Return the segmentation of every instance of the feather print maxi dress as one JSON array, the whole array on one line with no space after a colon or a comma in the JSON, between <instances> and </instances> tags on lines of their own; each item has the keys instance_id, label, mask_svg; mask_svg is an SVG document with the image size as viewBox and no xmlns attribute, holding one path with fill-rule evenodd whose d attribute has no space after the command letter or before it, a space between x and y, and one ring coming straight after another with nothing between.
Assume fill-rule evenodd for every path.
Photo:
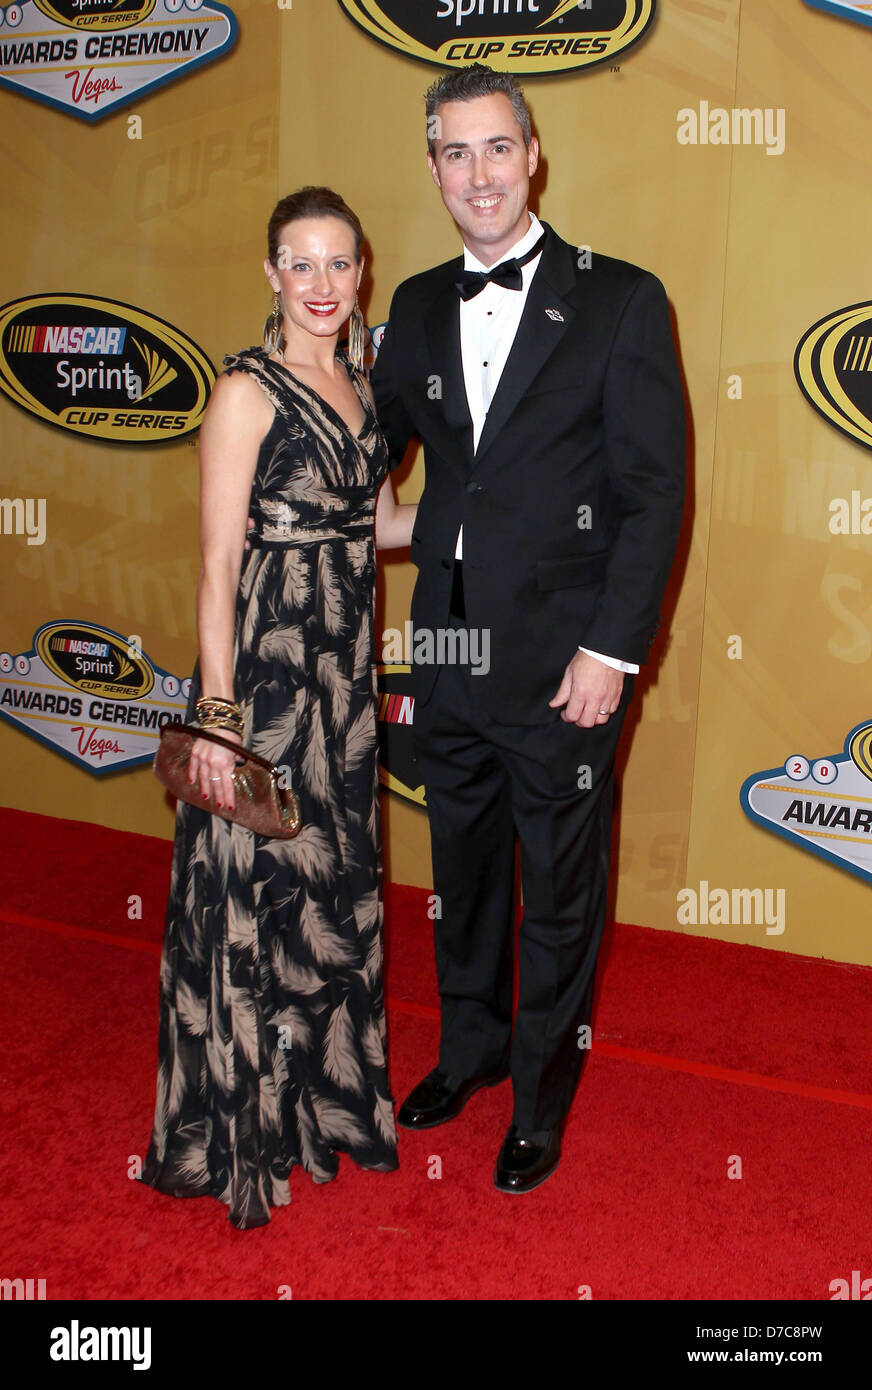
<instances>
[{"instance_id":1,"label":"feather print maxi dress","mask_svg":"<svg viewBox=\"0 0 872 1390\"><path fill-rule=\"evenodd\" d=\"M396 1131L386 1070L381 948L382 920L373 613L375 496L388 468L387 450L362 384L344 359L366 415L357 436L330 405L259 348L224 358L228 370L250 372L276 409L260 449L250 498L256 533L242 563L235 622L235 697L243 709L245 744L281 767L301 800L303 828L293 841L264 838L198 807L179 802L161 968L158 1077L154 1129L141 1180L174 1196L213 1195L229 1205L229 1220L240 1229L266 1224L273 1206L288 1204L290 1168L299 1163L319 1183L335 1177L341 1150L365 1168L396 1169ZM201 691L198 660L187 707L189 721Z\"/></svg>"}]
</instances>

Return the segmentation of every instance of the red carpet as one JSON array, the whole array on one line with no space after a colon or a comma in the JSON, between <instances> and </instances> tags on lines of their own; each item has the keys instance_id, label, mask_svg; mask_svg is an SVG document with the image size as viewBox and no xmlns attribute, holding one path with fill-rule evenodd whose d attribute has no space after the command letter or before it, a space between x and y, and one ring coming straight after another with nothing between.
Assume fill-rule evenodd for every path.
<instances>
[{"instance_id":1,"label":"red carpet","mask_svg":"<svg viewBox=\"0 0 872 1390\"><path fill-rule=\"evenodd\" d=\"M159 948L169 873L169 842L0 809L3 1048L0 1075L2 1106L2 1276L45 1280L48 1299L275 1299L289 1285L294 1299L577 1299L582 1285L597 1299L829 1299L832 1279L872 1276L872 1224L867 1179L872 1123L872 970L634 927L610 928L601 960L594 1047L571 1114L559 1171L540 1190L519 1199L496 1193L491 1169L512 1109L509 1085L475 1095L458 1121L422 1135L401 1131L399 1172L363 1173L345 1158L334 1183L317 1187L298 1169L291 1178L292 1201L263 1229L239 1233L217 1201L168 1199L128 1179L130 1157L145 1154L154 1102ZM437 1060L437 999L425 892L393 885L387 895L387 994L392 1085L398 1100ZM130 896L142 898L142 920L127 918ZM427 1178L433 1155L441 1159L441 1179ZM734 1156L741 1158L742 1179L727 1177Z\"/></svg>"}]
</instances>

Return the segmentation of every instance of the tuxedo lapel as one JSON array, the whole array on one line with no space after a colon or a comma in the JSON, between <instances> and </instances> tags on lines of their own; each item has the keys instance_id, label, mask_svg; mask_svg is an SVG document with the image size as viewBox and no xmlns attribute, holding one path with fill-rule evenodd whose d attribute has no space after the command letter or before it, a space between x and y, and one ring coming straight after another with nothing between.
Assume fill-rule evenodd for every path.
<instances>
[{"instance_id":1,"label":"tuxedo lapel","mask_svg":"<svg viewBox=\"0 0 872 1390\"><path fill-rule=\"evenodd\" d=\"M462 266L462 259L448 267L424 316L430 350L431 376L437 378L428 382L428 393L434 401L433 419L443 418L449 433L450 445L445 451L445 456L454 461L459 450L461 457L457 460L464 472L468 472L472 462L473 425L469 409L463 373L460 331L460 298L455 283Z\"/></svg>"},{"instance_id":2,"label":"tuxedo lapel","mask_svg":"<svg viewBox=\"0 0 872 1390\"><path fill-rule=\"evenodd\" d=\"M558 237L548 224L543 224L546 230L546 240L539 265L530 285L522 317L510 352L488 411L472 467L476 470L533 381L551 356L576 314L576 310L564 298L575 285L573 249Z\"/></svg>"}]
</instances>

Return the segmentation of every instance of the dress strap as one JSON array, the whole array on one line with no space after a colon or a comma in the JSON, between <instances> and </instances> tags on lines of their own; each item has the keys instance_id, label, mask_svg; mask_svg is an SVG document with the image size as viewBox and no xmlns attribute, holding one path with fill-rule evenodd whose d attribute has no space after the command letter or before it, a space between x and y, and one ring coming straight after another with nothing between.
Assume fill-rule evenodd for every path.
<instances>
[{"instance_id":1,"label":"dress strap","mask_svg":"<svg viewBox=\"0 0 872 1390\"><path fill-rule=\"evenodd\" d=\"M289 404L295 407L298 404L287 380L281 373L268 371L270 360L264 348L255 346L236 353L226 355L223 359L226 375L238 370L245 372L254 378L277 410L283 415L287 415Z\"/></svg>"}]
</instances>

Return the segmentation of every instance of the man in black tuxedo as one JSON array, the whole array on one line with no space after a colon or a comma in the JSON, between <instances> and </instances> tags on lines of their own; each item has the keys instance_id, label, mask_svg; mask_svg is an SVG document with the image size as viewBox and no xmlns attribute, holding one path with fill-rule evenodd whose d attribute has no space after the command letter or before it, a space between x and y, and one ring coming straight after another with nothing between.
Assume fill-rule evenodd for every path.
<instances>
[{"instance_id":1,"label":"man in black tuxedo","mask_svg":"<svg viewBox=\"0 0 872 1390\"><path fill-rule=\"evenodd\" d=\"M426 790L438 915L434 925L442 1023L438 1066L414 1088L398 1113L399 1124L419 1130L453 1119L476 1089L512 1077L514 1117L497 1158L494 1180L499 1191L526 1193L558 1166L562 1128L586 1054L596 961L605 918L616 746L637 667L648 655L680 528L684 491L684 404L664 289L657 278L636 266L571 246L528 211L529 180L538 165L538 147L521 90L513 78L477 64L445 75L427 93L429 169L462 235L466 255L406 280L395 293L372 380L378 412L396 466L414 435L423 440L426 476L410 547L419 574L411 604L415 649L422 630L434 634L432 650L455 659L415 661L414 747ZM520 931L517 1015L512 1033L514 833L520 842L524 913ZM489 661L464 662L464 638L473 633Z\"/></svg>"}]
</instances>

